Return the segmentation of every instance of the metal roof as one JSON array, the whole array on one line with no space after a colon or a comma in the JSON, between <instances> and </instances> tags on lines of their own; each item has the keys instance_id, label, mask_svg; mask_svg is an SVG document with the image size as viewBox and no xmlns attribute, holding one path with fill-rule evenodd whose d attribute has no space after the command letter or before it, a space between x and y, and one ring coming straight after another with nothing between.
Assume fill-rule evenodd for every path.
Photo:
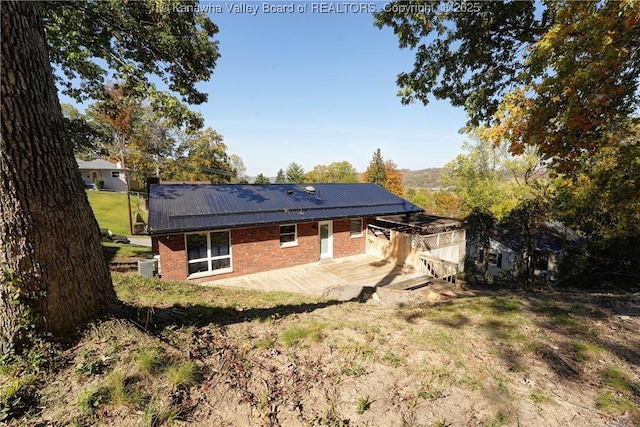
<instances>
[{"instance_id":1,"label":"metal roof","mask_svg":"<svg viewBox=\"0 0 640 427\"><path fill-rule=\"evenodd\" d=\"M189 231L208 230L254 226L258 225L309 222L333 219L402 214L413 212L422 212L423 209L397 196L374 184L268 184L264 185L214 184L155 184L150 186L148 228L151 235L165 234ZM304 188L312 186L314 191Z\"/></svg>"}]
</instances>

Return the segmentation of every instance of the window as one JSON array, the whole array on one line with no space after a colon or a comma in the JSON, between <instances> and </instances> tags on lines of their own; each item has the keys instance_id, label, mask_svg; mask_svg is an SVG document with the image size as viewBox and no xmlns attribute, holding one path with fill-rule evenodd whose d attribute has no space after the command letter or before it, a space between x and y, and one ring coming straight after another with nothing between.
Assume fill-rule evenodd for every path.
<instances>
[{"instance_id":1,"label":"window","mask_svg":"<svg viewBox=\"0 0 640 427\"><path fill-rule=\"evenodd\" d=\"M216 231L216 232L193 234L186 235L186 244L188 263L188 275L200 273L219 273L232 271L231 266L230 237L229 231Z\"/></svg>"},{"instance_id":2,"label":"window","mask_svg":"<svg viewBox=\"0 0 640 427\"><path fill-rule=\"evenodd\" d=\"M297 231L295 223L294 225L284 225L280 226L280 241L281 247L293 246L297 245Z\"/></svg>"},{"instance_id":3,"label":"window","mask_svg":"<svg viewBox=\"0 0 640 427\"><path fill-rule=\"evenodd\" d=\"M353 237L362 237L363 235L363 222L362 218L357 218L355 219L351 219L350 222L350 236Z\"/></svg>"},{"instance_id":4,"label":"window","mask_svg":"<svg viewBox=\"0 0 640 427\"><path fill-rule=\"evenodd\" d=\"M486 261L489 265L494 265L501 269L502 265L502 254L500 253L489 252L487 256ZM484 264L485 260L485 253L482 249L479 253L479 261Z\"/></svg>"},{"instance_id":5,"label":"window","mask_svg":"<svg viewBox=\"0 0 640 427\"><path fill-rule=\"evenodd\" d=\"M120 176L120 172L118 171L112 171L111 174L112 178L119 178Z\"/></svg>"}]
</instances>

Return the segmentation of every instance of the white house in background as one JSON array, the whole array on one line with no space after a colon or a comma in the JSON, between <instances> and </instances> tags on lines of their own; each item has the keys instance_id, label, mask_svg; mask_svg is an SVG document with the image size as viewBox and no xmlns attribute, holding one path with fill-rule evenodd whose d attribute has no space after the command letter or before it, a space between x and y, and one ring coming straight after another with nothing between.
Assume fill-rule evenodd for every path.
<instances>
[{"instance_id":1,"label":"white house in background","mask_svg":"<svg viewBox=\"0 0 640 427\"><path fill-rule=\"evenodd\" d=\"M97 188L96 182L101 178L104 182L103 190L118 191L126 191L125 171L122 167L120 162L116 163L112 163L102 159L98 159L90 161L84 161L76 158L84 183L86 188Z\"/></svg>"}]
</instances>

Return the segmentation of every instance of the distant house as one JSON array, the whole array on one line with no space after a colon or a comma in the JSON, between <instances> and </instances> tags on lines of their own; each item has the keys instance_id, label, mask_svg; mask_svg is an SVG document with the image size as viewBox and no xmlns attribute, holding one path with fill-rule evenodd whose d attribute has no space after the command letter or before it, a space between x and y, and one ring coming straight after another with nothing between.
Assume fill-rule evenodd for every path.
<instances>
[{"instance_id":1,"label":"distant house","mask_svg":"<svg viewBox=\"0 0 640 427\"><path fill-rule=\"evenodd\" d=\"M162 278L174 280L193 279L210 280L214 278L242 275L315 262L319 260L362 254L367 250L368 225L373 223L377 217L387 215L405 215L422 212L421 208L373 184L315 184L311 186L291 184L253 185L231 185L155 184L150 186L148 231L151 235L154 254L158 256Z\"/></svg>"},{"instance_id":2,"label":"distant house","mask_svg":"<svg viewBox=\"0 0 640 427\"><path fill-rule=\"evenodd\" d=\"M488 271L493 276L500 277L514 272L518 267L518 260L529 257L534 265L534 274L554 279L557 272L557 268L566 250L579 242L580 238L574 231L557 221L550 221L541 224L533 236L535 247L533 254L527 254L521 237L516 231L503 227L497 227L489 239L488 254L485 254L484 245L476 238L469 239L467 250L469 257L481 271L485 262L488 261Z\"/></svg>"},{"instance_id":3,"label":"distant house","mask_svg":"<svg viewBox=\"0 0 640 427\"><path fill-rule=\"evenodd\" d=\"M100 178L104 183L103 189L114 191L126 191L125 172L120 163L112 163L102 159L98 159L90 161L86 161L75 159L78 165L86 188L97 188L97 183Z\"/></svg>"}]
</instances>

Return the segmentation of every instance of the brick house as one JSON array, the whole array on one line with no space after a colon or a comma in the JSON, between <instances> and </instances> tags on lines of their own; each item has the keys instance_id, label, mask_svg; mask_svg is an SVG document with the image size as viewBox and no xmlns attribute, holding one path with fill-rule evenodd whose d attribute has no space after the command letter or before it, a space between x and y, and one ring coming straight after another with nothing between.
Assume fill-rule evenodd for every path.
<instances>
[{"instance_id":1,"label":"brick house","mask_svg":"<svg viewBox=\"0 0 640 427\"><path fill-rule=\"evenodd\" d=\"M373 184L315 184L311 186L300 184L239 185L155 184L150 186L148 224L154 254L158 256L161 278L171 280L207 280L253 273L315 262L321 259L343 257L365 253L367 224L379 216L423 212L421 208Z\"/></svg>"}]
</instances>

